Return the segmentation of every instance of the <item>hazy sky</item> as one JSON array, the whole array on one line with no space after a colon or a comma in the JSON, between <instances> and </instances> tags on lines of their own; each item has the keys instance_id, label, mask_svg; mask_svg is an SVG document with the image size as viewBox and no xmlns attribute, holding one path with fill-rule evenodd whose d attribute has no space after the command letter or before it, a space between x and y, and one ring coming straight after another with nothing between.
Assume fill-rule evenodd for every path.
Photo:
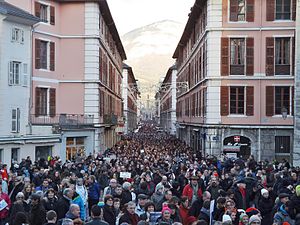
<instances>
[{"instance_id":1,"label":"hazy sky","mask_svg":"<svg viewBox=\"0 0 300 225\"><path fill-rule=\"evenodd\" d=\"M195 1L196 0L107 0L109 6L118 31L120 36L136 28L166 19L173 20L186 24L188 18L188 14Z\"/></svg>"}]
</instances>

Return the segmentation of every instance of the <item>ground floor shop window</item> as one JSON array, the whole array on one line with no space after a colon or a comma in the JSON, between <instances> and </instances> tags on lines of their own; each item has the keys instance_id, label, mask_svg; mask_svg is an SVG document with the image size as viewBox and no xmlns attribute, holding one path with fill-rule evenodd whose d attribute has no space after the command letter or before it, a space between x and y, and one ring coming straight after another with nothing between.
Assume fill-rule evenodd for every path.
<instances>
[{"instance_id":1,"label":"ground floor shop window","mask_svg":"<svg viewBox=\"0 0 300 225\"><path fill-rule=\"evenodd\" d=\"M84 137L68 137L66 141L66 159L68 160L72 160L79 156L83 156L85 153Z\"/></svg>"},{"instance_id":2,"label":"ground floor shop window","mask_svg":"<svg viewBox=\"0 0 300 225\"><path fill-rule=\"evenodd\" d=\"M290 161L290 147L291 149L290 140L290 136L275 136L275 157L277 161L282 162L285 158L285 160Z\"/></svg>"},{"instance_id":3,"label":"ground floor shop window","mask_svg":"<svg viewBox=\"0 0 300 225\"><path fill-rule=\"evenodd\" d=\"M11 159L12 163L17 162L19 162L19 156L20 148L12 148L11 151Z\"/></svg>"},{"instance_id":4,"label":"ground floor shop window","mask_svg":"<svg viewBox=\"0 0 300 225\"><path fill-rule=\"evenodd\" d=\"M49 158L47 157L52 155L52 147L54 146L36 146L35 151L35 159L38 160L42 159L42 158L46 160Z\"/></svg>"}]
</instances>

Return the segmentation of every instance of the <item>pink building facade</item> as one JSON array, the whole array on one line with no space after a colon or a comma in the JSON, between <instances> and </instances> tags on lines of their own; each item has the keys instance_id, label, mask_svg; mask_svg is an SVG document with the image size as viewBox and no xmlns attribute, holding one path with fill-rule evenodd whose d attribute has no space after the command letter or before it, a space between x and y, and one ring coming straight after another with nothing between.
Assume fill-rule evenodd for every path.
<instances>
[{"instance_id":1,"label":"pink building facade","mask_svg":"<svg viewBox=\"0 0 300 225\"><path fill-rule=\"evenodd\" d=\"M280 160L285 159L293 161L289 154L293 151L293 136L295 49L295 30L296 0L287 1L273 0L262 1L254 0L221 0L217 1L196 1L191 12L183 34L174 54L177 61L178 73L177 81L189 81L189 90L177 96L177 108L178 136L186 141L196 150L206 154L239 156L246 157L253 154L258 160L275 159Z\"/></svg>"},{"instance_id":2,"label":"pink building facade","mask_svg":"<svg viewBox=\"0 0 300 225\"><path fill-rule=\"evenodd\" d=\"M30 0L8 0L12 3L26 10L41 19L40 23L33 28L33 60L32 64L33 72L32 80L31 110L30 114L32 134L50 137L58 134L62 135L58 146L50 145L42 149L41 156L52 155L59 155L64 160L99 152L113 146L119 138L115 131L119 120L122 116L122 101L121 92L122 70L122 61L126 59L125 52L106 1L100 1Z\"/></svg>"}]
</instances>

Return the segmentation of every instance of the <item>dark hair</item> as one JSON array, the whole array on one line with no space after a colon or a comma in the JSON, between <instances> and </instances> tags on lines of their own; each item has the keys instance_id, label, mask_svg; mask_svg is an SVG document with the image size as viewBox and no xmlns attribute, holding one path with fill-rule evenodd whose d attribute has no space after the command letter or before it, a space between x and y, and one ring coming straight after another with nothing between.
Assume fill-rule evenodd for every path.
<instances>
[{"instance_id":1,"label":"dark hair","mask_svg":"<svg viewBox=\"0 0 300 225\"><path fill-rule=\"evenodd\" d=\"M28 220L26 214L23 212L17 212L15 216L15 218L13 222L13 225L17 225L28 224Z\"/></svg>"},{"instance_id":2,"label":"dark hair","mask_svg":"<svg viewBox=\"0 0 300 225\"><path fill-rule=\"evenodd\" d=\"M94 217L100 217L101 213L102 210L100 206L97 205L93 205L91 209L91 213L92 213Z\"/></svg>"},{"instance_id":3,"label":"dark hair","mask_svg":"<svg viewBox=\"0 0 300 225\"><path fill-rule=\"evenodd\" d=\"M210 202L211 201L208 200L204 201L203 206L203 208L208 209L210 208Z\"/></svg>"},{"instance_id":4,"label":"dark hair","mask_svg":"<svg viewBox=\"0 0 300 225\"><path fill-rule=\"evenodd\" d=\"M155 209L155 205L154 202L150 201L146 203L144 207L146 213L148 211L148 209L150 206L153 206L154 208ZM155 211L155 210L154 211Z\"/></svg>"},{"instance_id":5,"label":"dark hair","mask_svg":"<svg viewBox=\"0 0 300 225\"><path fill-rule=\"evenodd\" d=\"M113 199L113 196L111 195L106 195L104 199L104 203L106 204L109 199Z\"/></svg>"},{"instance_id":6,"label":"dark hair","mask_svg":"<svg viewBox=\"0 0 300 225\"><path fill-rule=\"evenodd\" d=\"M57 215L55 211L53 210L49 210L51 211L48 211L46 215L46 219L49 221L50 220L54 220L52 219L57 218Z\"/></svg>"}]
</instances>

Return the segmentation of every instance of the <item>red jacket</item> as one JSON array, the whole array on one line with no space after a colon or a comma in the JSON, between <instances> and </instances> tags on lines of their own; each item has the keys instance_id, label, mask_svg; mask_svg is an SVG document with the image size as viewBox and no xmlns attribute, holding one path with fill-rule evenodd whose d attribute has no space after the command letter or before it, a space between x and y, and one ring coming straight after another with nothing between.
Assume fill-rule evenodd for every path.
<instances>
[{"instance_id":1,"label":"red jacket","mask_svg":"<svg viewBox=\"0 0 300 225\"><path fill-rule=\"evenodd\" d=\"M187 220L189 216L188 213L189 209L186 208L181 205L180 205L179 209L179 213L182 220L182 224L184 225L188 225L188 221Z\"/></svg>"},{"instance_id":2,"label":"red jacket","mask_svg":"<svg viewBox=\"0 0 300 225\"><path fill-rule=\"evenodd\" d=\"M192 200L193 196L193 189L190 184L188 184L184 187L182 195L185 196L187 196L190 202ZM201 198L202 196L202 191L200 187L198 185L198 189L197 194L198 198Z\"/></svg>"},{"instance_id":3,"label":"red jacket","mask_svg":"<svg viewBox=\"0 0 300 225\"><path fill-rule=\"evenodd\" d=\"M8 205L4 209L0 211L0 219L2 219L7 218L9 214L9 210L11 206L11 201L8 195L4 193L1 193L0 196L0 201L5 200Z\"/></svg>"}]
</instances>

